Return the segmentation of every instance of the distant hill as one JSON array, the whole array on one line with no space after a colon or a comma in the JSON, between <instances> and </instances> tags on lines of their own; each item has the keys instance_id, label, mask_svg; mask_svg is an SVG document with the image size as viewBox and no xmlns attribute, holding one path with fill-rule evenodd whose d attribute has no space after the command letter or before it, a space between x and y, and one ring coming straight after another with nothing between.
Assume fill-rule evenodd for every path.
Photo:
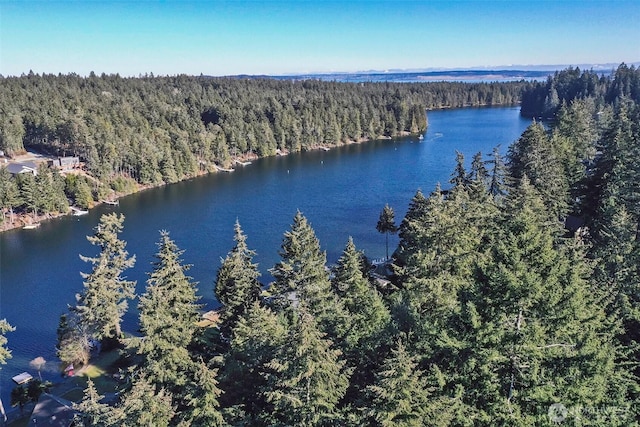
<instances>
[{"instance_id":1,"label":"distant hill","mask_svg":"<svg viewBox=\"0 0 640 427\"><path fill-rule=\"evenodd\" d=\"M317 79L327 81L354 82L422 82L445 81L452 81L476 83L481 82L498 82L528 80L545 80L549 74L553 74L555 70L538 71L516 70L441 70L437 71L408 72L404 71L382 72L342 73L314 74L308 74L281 76L271 76L271 78L286 80L289 79Z\"/></svg>"},{"instance_id":2,"label":"distant hill","mask_svg":"<svg viewBox=\"0 0 640 427\"><path fill-rule=\"evenodd\" d=\"M354 72L308 73L280 75L239 75L231 77L248 78L266 78L282 80L299 80L314 79L326 81L353 82L431 82L435 81L464 82L472 83L545 80L548 76L568 67L577 67L583 70L591 70L597 73L609 75L618 67L617 63L601 64L549 65L516 65L492 67L475 67L471 69L438 69L434 68L416 69L369 70ZM634 62L626 65L640 66L640 62Z\"/></svg>"}]
</instances>

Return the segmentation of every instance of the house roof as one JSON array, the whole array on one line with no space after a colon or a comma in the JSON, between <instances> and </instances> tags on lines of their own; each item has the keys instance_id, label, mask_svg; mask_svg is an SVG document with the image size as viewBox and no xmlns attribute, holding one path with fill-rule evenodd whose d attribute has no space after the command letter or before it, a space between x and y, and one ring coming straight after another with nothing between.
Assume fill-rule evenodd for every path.
<instances>
[{"instance_id":1,"label":"house roof","mask_svg":"<svg viewBox=\"0 0 640 427\"><path fill-rule=\"evenodd\" d=\"M220 322L220 311L212 310L207 312L202 315L202 319L196 323L197 326L202 327L217 327Z\"/></svg>"},{"instance_id":2,"label":"house roof","mask_svg":"<svg viewBox=\"0 0 640 427\"><path fill-rule=\"evenodd\" d=\"M73 423L75 412L70 401L47 393L43 393L34 408L28 424L29 427L40 427L44 426L51 427L68 427Z\"/></svg>"},{"instance_id":3,"label":"house roof","mask_svg":"<svg viewBox=\"0 0 640 427\"><path fill-rule=\"evenodd\" d=\"M37 171L37 165L32 162L23 162L19 163L10 163L6 166L8 171L12 174L18 174L22 173L29 172L33 173Z\"/></svg>"}]
</instances>

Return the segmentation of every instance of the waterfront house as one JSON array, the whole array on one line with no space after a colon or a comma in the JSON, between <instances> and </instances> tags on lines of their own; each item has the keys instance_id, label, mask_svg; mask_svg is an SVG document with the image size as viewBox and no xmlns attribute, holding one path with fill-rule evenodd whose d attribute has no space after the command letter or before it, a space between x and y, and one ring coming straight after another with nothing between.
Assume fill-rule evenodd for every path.
<instances>
[{"instance_id":1,"label":"waterfront house","mask_svg":"<svg viewBox=\"0 0 640 427\"><path fill-rule=\"evenodd\" d=\"M48 165L51 167L55 167L63 171L69 171L80 167L80 162L79 157L74 157L68 156L66 157L60 157L53 160L49 160Z\"/></svg>"},{"instance_id":2,"label":"waterfront house","mask_svg":"<svg viewBox=\"0 0 640 427\"><path fill-rule=\"evenodd\" d=\"M33 162L16 162L14 163L8 163L6 167L9 173L13 175L16 175L24 173L30 173L37 176L37 165Z\"/></svg>"}]
</instances>

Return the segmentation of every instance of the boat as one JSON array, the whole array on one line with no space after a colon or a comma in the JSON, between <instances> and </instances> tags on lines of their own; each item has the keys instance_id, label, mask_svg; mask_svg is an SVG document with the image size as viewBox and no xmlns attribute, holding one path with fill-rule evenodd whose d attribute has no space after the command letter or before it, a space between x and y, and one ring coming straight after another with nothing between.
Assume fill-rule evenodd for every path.
<instances>
[{"instance_id":1,"label":"boat","mask_svg":"<svg viewBox=\"0 0 640 427\"><path fill-rule=\"evenodd\" d=\"M83 210L79 208L73 207L71 207L73 217L74 216L79 216L88 214L88 210Z\"/></svg>"},{"instance_id":2,"label":"boat","mask_svg":"<svg viewBox=\"0 0 640 427\"><path fill-rule=\"evenodd\" d=\"M424 136L423 135L419 135L418 139L421 140L425 139L424 138Z\"/></svg>"},{"instance_id":3,"label":"boat","mask_svg":"<svg viewBox=\"0 0 640 427\"><path fill-rule=\"evenodd\" d=\"M36 229L40 227L40 223L37 223L33 224L28 224L23 226L23 229L28 230Z\"/></svg>"},{"instance_id":4,"label":"boat","mask_svg":"<svg viewBox=\"0 0 640 427\"><path fill-rule=\"evenodd\" d=\"M114 206L118 206L119 204L119 200L105 200L102 202L108 205Z\"/></svg>"},{"instance_id":5,"label":"boat","mask_svg":"<svg viewBox=\"0 0 640 427\"><path fill-rule=\"evenodd\" d=\"M223 168L217 165L214 165L214 166L217 171L228 172L233 172L234 170L235 169L231 169Z\"/></svg>"}]
</instances>

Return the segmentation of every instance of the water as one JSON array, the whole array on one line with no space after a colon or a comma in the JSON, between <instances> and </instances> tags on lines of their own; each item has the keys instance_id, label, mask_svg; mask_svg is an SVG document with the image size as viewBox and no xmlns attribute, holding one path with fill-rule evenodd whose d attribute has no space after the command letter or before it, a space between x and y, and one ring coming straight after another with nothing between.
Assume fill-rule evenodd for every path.
<instances>
[{"instance_id":1,"label":"water","mask_svg":"<svg viewBox=\"0 0 640 427\"><path fill-rule=\"evenodd\" d=\"M437 111L429 112L429 128L422 141L415 138L381 141L343 147L327 152L321 151L258 160L231 173L221 173L146 191L123 198L117 207L101 206L80 217L67 217L45 223L37 230L14 230L0 235L0 318L6 318L17 330L6 335L14 357L0 370L0 395L7 408L12 386L11 377L26 370L36 377L37 372L29 367L29 361L39 356L48 360L42 372L44 379L56 380L59 376L59 365L55 358L56 330L59 317L74 300L74 295L83 289L79 271L90 272L90 266L80 260L79 255L96 255L96 250L86 240L102 213L116 211L126 215L123 239L127 241L129 253L137 255L137 266L124 274L138 282L138 293L142 293L159 236L159 230L168 230L179 247L184 250L183 261L193 265L189 273L199 284L199 292L206 307L215 307L213 284L220 261L233 246L233 224L238 219L248 237L248 245L256 251L263 282L269 282L268 269L276 263L284 231L289 229L296 210L301 210L313 225L330 263L336 262L350 234L358 248L371 258L382 258L385 253L385 238L374 229L380 212L386 202L396 211L396 223L400 222L412 197L419 187L428 194L439 181L445 187L455 164L455 150L465 153L468 165L473 154L480 151L487 155L496 145L501 144L503 154L511 142L518 138L530 121L520 118L518 108L490 108ZM135 332L137 321L135 312L125 316L124 329ZM397 244L396 237L390 240L390 248Z\"/></svg>"}]
</instances>

